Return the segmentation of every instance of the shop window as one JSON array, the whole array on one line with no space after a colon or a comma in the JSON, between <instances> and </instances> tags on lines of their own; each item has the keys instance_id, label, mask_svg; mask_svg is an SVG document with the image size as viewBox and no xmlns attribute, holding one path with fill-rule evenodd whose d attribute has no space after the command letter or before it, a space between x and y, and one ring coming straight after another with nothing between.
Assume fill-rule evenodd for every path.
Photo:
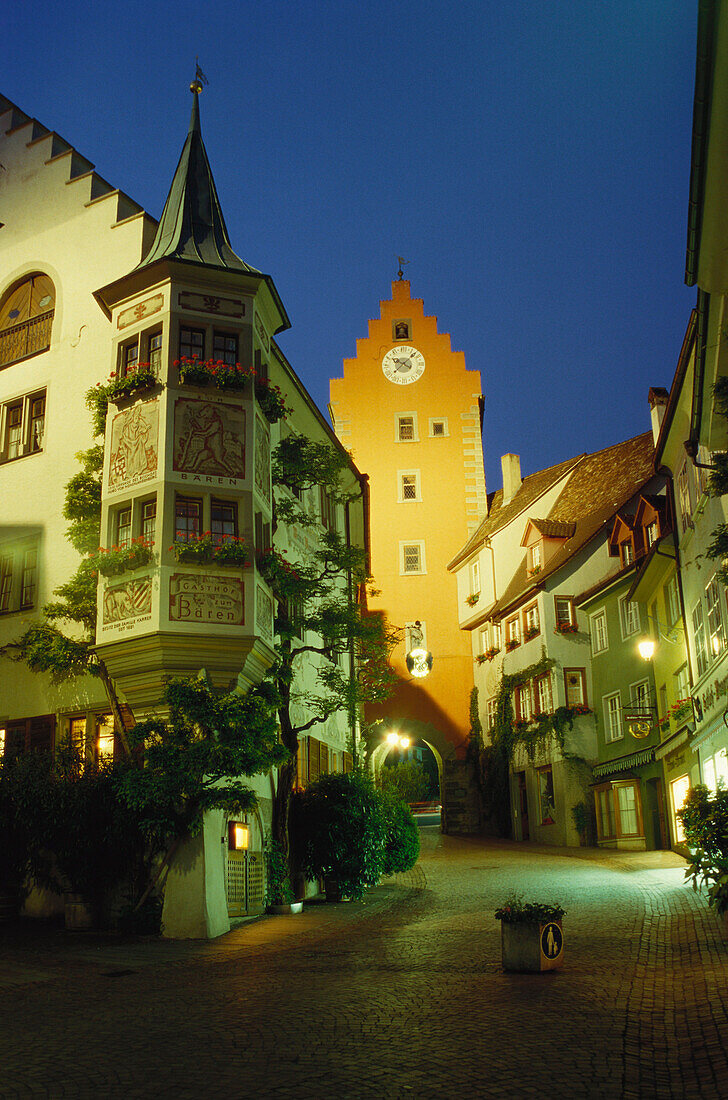
<instances>
[{"instance_id":1,"label":"shop window","mask_svg":"<svg viewBox=\"0 0 728 1100\"><path fill-rule=\"evenodd\" d=\"M688 775L684 775L670 782L670 790L671 794L673 823L676 842L685 842L685 835L683 823L677 816L678 811L682 809L690 789L690 780Z\"/></svg>"},{"instance_id":2,"label":"shop window","mask_svg":"<svg viewBox=\"0 0 728 1100\"><path fill-rule=\"evenodd\" d=\"M598 836L600 840L616 839L616 820L613 793L611 786L601 788L596 790Z\"/></svg>"},{"instance_id":3,"label":"shop window","mask_svg":"<svg viewBox=\"0 0 728 1100\"><path fill-rule=\"evenodd\" d=\"M713 755L704 759L702 765L703 783L712 791L717 793L719 786L728 789L728 758L726 749L722 749Z\"/></svg>"},{"instance_id":4,"label":"shop window","mask_svg":"<svg viewBox=\"0 0 728 1100\"><path fill-rule=\"evenodd\" d=\"M51 279L45 274L35 273L25 277L5 294L0 302L0 367L45 351L50 347L55 303L55 288Z\"/></svg>"},{"instance_id":5,"label":"shop window","mask_svg":"<svg viewBox=\"0 0 728 1100\"><path fill-rule=\"evenodd\" d=\"M25 456L42 452L44 444L44 437L46 406L46 398L45 391L37 391L0 405L0 430L1 434L0 455L0 462L8 462Z\"/></svg>"}]
</instances>

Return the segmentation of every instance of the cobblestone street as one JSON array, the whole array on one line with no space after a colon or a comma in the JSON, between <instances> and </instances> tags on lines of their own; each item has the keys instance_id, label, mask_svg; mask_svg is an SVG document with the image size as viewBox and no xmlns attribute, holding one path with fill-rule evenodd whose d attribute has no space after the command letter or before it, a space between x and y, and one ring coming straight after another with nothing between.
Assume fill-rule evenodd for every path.
<instances>
[{"instance_id":1,"label":"cobblestone street","mask_svg":"<svg viewBox=\"0 0 728 1100\"><path fill-rule=\"evenodd\" d=\"M539 848L506 842L442 837L436 829L426 829L420 862L414 871L376 889L362 903L307 905L303 916L258 919L211 943L126 940L24 926L6 931L0 941L0 1096L5 1097L446 1097L724 1097L728 1095L728 944L723 926L683 881L684 862L670 852L625 853ZM565 907L565 969L542 975L505 975L500 966L500 927L492 912L514 889L531 899L560 901Z\"/></svg>"}]
</instances>

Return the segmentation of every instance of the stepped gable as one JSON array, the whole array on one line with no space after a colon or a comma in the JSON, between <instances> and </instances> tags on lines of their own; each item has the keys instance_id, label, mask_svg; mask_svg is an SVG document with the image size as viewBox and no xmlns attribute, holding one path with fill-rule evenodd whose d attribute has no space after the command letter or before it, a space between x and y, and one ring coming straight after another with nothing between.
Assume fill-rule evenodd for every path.
<instances>
[{"instance_id":1,"label":"stepped gable","mask_svg":"<svg viewBox=\"0 0 728 1100\"><path fill-rule=\"evenodd\" d=\"M109 201L117 203L112 222L117 223L143 213L143 208L121 190L115 188L96 172L94 164L78 152L73 146L54 131L50 130L37 120L28 115L8 98L0 94L0 138L12 138L24 130L26 148L38 150L44 165L55 164L65 159L67 163L66 183L76 186L83 205L87 206L100 201Z\"/></svg>"},{"instance_id":2,"label":"stepped gable","mask_svg":"<svg viewBox=\"0 0 728 1100\"><path fill-rule=\"evenodd\" d=\"M504 507L502 489L488 495L488 515L478 527L468 541L448 565L449 570L454 568L489 537L506 525L514 518L525 510L580 462L584 456L577 456L546 469L524 477L521 486L513 498Z\"/></svg>"},{"instance_id":3,"label":"stepped gable","mask_svg":"<svg viewBox=\"0 0 728 1100\"><path fill-rule=\"evenodd\" d=\"M647 433L582 458L577 465L547 518L551 522L571 525L575 529L538 575L537 583L527 569L527 558L525 554L506 590L489 611L489 617L499 619L530 592L535 592L543 587L546 579L561 568L579 550L612 521L614 514L653 477L654 443L652 432ZM616 571L621 567L617 561Z\"/></svg>"}]
</instances>

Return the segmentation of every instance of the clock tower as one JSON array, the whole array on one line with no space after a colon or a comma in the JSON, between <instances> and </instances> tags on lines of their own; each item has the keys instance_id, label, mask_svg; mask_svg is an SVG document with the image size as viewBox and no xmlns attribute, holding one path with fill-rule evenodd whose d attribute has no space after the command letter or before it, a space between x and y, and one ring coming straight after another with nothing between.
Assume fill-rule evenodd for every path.
<instances>
[{"instance_id":1,"label":"clock tower","mask_svg":"<svg viewBox=\"0 0 728 1100\"><path fill-rule=\"evenodd\" d=\"M463 754L469 730L469 698L473 683L473 659L469 636L459 629L455 580L445 567L485 515L487 507L481 433L482 392L479 371L467 370L463 352L452 350L449 334L438 332L436 317L425 315L422 299L411 298L409 281L401 278L392 283L392 299L380 302L380 317L369 321L368 336L357 341L355 358L343 360L343 376L330 381L330 412L335 433L370 479L371 566L377 595L369 599L370 610L383 612L404 634L392 660L400 679L394 697L367 711L367 722L383 719L374 729L374 744L392 729L428 744L445 760ZM409 656L424 649L430 660Z\"/></svg>"}]
</instances>

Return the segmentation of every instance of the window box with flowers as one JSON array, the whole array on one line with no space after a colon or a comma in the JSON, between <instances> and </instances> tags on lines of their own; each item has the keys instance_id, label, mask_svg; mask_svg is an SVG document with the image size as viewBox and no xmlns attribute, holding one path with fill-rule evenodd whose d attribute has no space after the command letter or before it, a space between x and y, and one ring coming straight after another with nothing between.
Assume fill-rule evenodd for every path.
<instances>
[{"instance_id":1,"label":"window box with flowers","mask_svg":"<svg viewBox=\"0 0 728 1100\"><path fill-rule=\"evenodd\" d=\"M527 642L536 637L540 634L540 629L536 626L532 626L526 628L524 632L524 641Z\"/></svg>"},{"instance_id":2,"label":"window box with flowers","mask_svg":"<svg viewBox=\"0 0 728 1100\"><path fill-rule=\"evenodd\" d=\"M482 653L476 656L476 660L479 665L481 665L487 661L492 661L500 651L500 647L493 646Z\"/></svg>"},{"instance_id":3,"label":"window box with flowers","mask_svg":"<svg viewBox=\"0 0 728 1100\"><path fill-rule=\"evenodd\" d=\"M679 699L669 708L669 718L674 722L679 724L686 721L693 716L693 707L692 698L688 697L689 698Z\"/></svg>"},{"instance_id":4,"label":"window box with flowers","mask_svg":"<svg viewBox=\"0 0 728 1100\"><path fill-rule=\"evenodd\" d=\"M261 410L269 422L273 424L285 417L290 410L286 407L282 392L278 386L271 383L264 377L255 377L255 395Z\"/></svg>"},{"instance_id":5,"label":"window box with flowers","mask_svg":"<svg viewBox=\"0 0 728 1100\"><path fill-rule=\"evenodd\" d=\"M473 593L465 597L466 604L470 607L474 607L478 603L479 599L479 593Z\"/></svg>"},{"instance_id":6,"label":"window box with flowers","mask_svg":"<svg viewBox=\"0 0 728 1100\"><path fill-rule=\"evenodd\" d=\"M161 384L149 363L141 362L129 366L124 375L118 375L116 371L111 373L106 384L98 383L86 392L86 403L92 415L95 435L104 434L107 412L109 403L117 405L146 392Z\"/></svg>"},{"instance_id":7,"label":"window box with flowers","mask_svg":"<svg viewBox=\"0 0 728 1100\"><path fill-rule=\"evenodd\" d=\"M575 623L567 622L560 622L556 624L555 633L563 635L574 634L578 633L578 628Z\"/></svg>"},{"instance_id":8,"label":"window box with flowers","mask_svg":"<svg viewBox=\"0 0 728 1100\"><path fill-rule=\"evenodd\" d=\"M98 551L89 555L99 574L105 577L112 577L141 568L149 564L153 559L153 544L142 537L131 540L129 544L124 546L108 548L99 547Z\"/></svg>"},{"instance_id":9,"label":"window box with flowers","mask_svg":"<svg viewBox=\"0 0 728 1100\"><path fill-rule=\"evenodd\" d=\"M174 553L176 561L180 563L205 565L212 564L242 568L250 562L250 550L244 538L230 535L219 541L213 538L210 531L198 536L192 535L185 539L176 539L170 548Z\"/></svg>"},{"instance_id":10,"label":"window box with flowers","mask_svg":"<svg viewBox=\"0 0 728 1100\"><path fill-rule=\"evenodd\" d=\"M505 645L505 649L508 653L514 650L519 647L520 643L518 639L513 638L506 641Z\"/></svg>"},{"instance_id":11,"label":"window box with flowers","mask_svg":"<svg viewBox=\"0 0 728 1100\"><path fill-rule=\"evenodd\" d=\"M239 363L229 364L222 360L203 360L183 356L179 359L174 361L173 365L178 369L180 382L185 385L206 386L213 386L219 389L243 390L254 377L255 373L252 368L243 366Z\"/></svg>"}]
</instances>

